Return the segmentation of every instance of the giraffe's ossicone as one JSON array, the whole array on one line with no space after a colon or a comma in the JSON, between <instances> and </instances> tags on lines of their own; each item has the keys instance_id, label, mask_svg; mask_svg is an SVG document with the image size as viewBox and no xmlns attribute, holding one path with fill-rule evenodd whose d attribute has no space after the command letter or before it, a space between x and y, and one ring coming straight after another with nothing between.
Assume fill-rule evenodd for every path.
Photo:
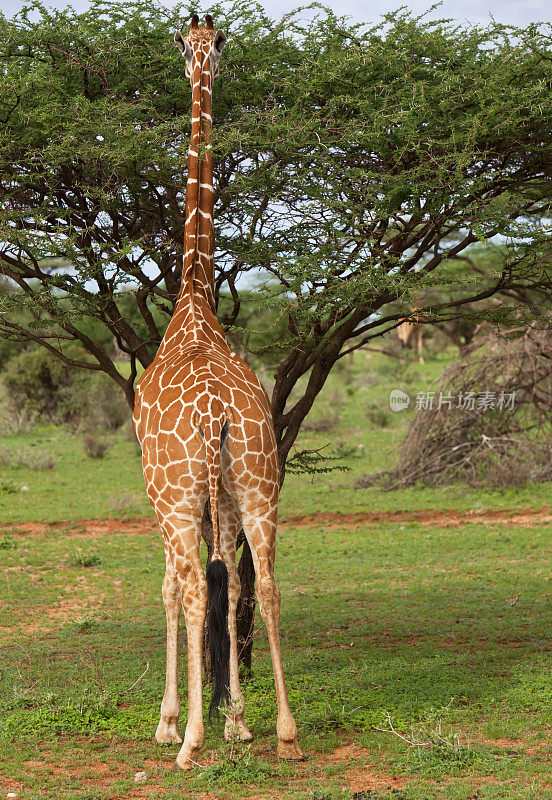
<instances>
[{"instance_id":1,"label":"giraffe's ossicone","mask_svg":"<svg viewBox=\"0 0 552 800\"><path fill-rule=\"evenodd\" d=\"M201 27L195 14L187 37L178 32L174 39L185 60L185 70L192 86L192 122L188 166L182 283L171 321L155 358L137 385L133 428L142 448L143 469L149 500L156 513L163 535L166 563L163 592L167 621L167 663L166 686L156 738L160 743L181 742L177 726L180 710L177 682L177 639L180 608L184 608L188 648L188 717L183 744L175 763L184 770L194 766L205 737L202 697L202 663L203 633L209 584L213 614L209 621L214 680L214 705L221 705L226 718L225 737L252 738L244 719L244 699L239 684L236 615L240 584L236 568L236 540L243 527L253 555L260 612L267 626L274 671L278 710L277 727L279 756L290 759L302 759L295 722L289 708L279 638L280 595L273 580L279 482L278 458L269 400L261 384L247 364L232 352L216 316L214 289L213 166L210 145L212 129L212 86L227 37L215 29L210 15ZM206 502L210 500L214 539L213 556L205 577L200 558L201 523Z\"/></svg>"}]
</instances>

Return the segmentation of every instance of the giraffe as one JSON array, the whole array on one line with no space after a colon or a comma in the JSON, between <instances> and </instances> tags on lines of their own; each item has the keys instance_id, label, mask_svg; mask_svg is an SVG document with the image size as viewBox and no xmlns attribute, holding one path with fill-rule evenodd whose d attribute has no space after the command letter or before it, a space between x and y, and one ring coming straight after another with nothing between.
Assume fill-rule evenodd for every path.
<instances>
[{"instance_id":1,"label":"giraffe","mask_svg":"<svg viewBox=\"0 0 552 800\"><path fill-rule=\"evenodd\" d=\"M137 384L133 427L142 448L142 461L147 493L163 534L166 568L162 589L167 625L166 683L156 735L157 742L182 744L174 766L186 770L194 767L205 738L202 701L203 629L209 597L208 637L213 679L213 693L209 715L222 703L225 719L224 738L252 739L245 721L245 702L239 683L236 614L240 585L236 567L236 539L242 527L251 549L257 581L257 594L261 615L267 627L276 688L278 756L292 761L304 758L297 740L297 728L288 701L279 636L280 594L273 579L279 486L279 466L269 398L249 366L231 350L216 315L214 291L213 162L211 148L212 114L212 86L227 37L216 29L209 14L201 27L195 14L187 37L177 31L174 40L185 60L185 71L192 88L192 120L186 192L184 246L182 281L174 312L156 356ZM183 741L177 727L180 711L177 683L177 639L180 608L184 609L188 650L188 717ZM213 553L204 575L200 558L201 521L206 501L210 501L213 530Z\"/></svg>"},{"instance_id":2,"label":"giraffe","mask_svg":"<svg viewBox=\"0 0 552 800\"><path fill-rule=\"evenodd\" d=\"M403 348L410 345L413 351L417 353L419 363L423 365L424 361L422 350L423 324L418 322L418 318L415 314L417 308L412 308L412 315L407 318L401 318L401 322L397 329L397 334Z\"/></svg>"}]
</instances>

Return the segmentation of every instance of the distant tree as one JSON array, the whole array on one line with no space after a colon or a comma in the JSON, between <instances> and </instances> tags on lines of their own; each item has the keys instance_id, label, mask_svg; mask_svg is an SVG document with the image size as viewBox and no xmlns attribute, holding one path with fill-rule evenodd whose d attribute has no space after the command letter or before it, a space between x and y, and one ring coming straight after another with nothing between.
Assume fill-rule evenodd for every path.
<instances>
[{"instance_id":1,"label":"distant tree","mask_svg":"<svg viewBox=\"0 0 552 800\"><path fill-rule=\"evenodd\" d=\"M233 298L224 325L239 331L244 274L261 271L272 279L257 301L278 311L272 346L277 355L271 403L282 468L303 422L335 363L348 352L396 326L415 295L434 285L451 285L451 296L420 310L423 322L453 320L461 308L503 292L550 291L549 216L552 193L552 51L549 25L514 28L494 22L485 27L430 21L400 9L373 25L354 24L316 5L307 23L297 13L274 23L256 3L211 9L229 39L215 93L217 296L224 290ZM64 342L77 340L95 361L67 359L78 366L103 370L119 384L131 406L138 367L150 364L172 310L180 279L190 95L181 60L170 39L191 10L181 5L171 10L140 0L112 3L94 0L86 12L48 10L36 0L12 19L0 18L0 271L21 289L0 306L0 332L34 341L65 358ZM507 255L499 270L474 271L460 284L446 266L472 244L500 237ZM86 332L86 318L100 322L130 359L130 372L122 374L107 348ZM23 327L14 317L15 306L42 310L40 321ZM492 313L500 321L516 310L513 302ZM131 291L138 315L125 311ZM50 259L61 259L73 268L56 267ZM290 395L304 375L301 391Z\"/></svg>"},{"instance_id":2,"label":"distant tree","mask_svg":"<svg viewBox=\"0 0 552 800\"><path fill-rule=\"evenodd\" d=\"M451 320L437 324L437 328L463 352L471 343L484 324L499 321L507 315L517 316L519 324L533 320L541 325L549 323L552 307L552 296L547 285L541 285L537 282L514 285L506 283L502 289L482 301L462 303ZM478 242L455 256L441 266L448 280L442 285L438 284L439 272L435 275L433 286L426 286L423 296L416 299L415 305L440 307L445 302L462 298L466 286L472 283L474 273L489 281L505 269L513 254L513 247L487 241L482 243ZM543 251L541 267L545 273L548 268L549 254ZM505 306L511 307L505 314Z\"/></svg>"}]
</instances>

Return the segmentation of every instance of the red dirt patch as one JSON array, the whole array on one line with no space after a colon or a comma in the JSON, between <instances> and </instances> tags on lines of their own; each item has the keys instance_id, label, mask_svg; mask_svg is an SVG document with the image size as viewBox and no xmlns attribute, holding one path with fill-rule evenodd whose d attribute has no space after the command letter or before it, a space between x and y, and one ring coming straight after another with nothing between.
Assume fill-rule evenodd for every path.
<instances>
[{"instance_id":1,"label":"red dirt patch","mask_svg":"<svg viewBox=\"0 0 552 800\"><path fill-rule=\"evenodd\" d=\"M345 779L350 790L354 792L394 789L403 789L408 782L407 778L401 778L384 773L375 773L372 768L359 764L355 764L345 772ZM318 763L327 764L348 763L374 757L372 752L355 744L351 743L339 747L327 756L320 756L316 759Z\"/></svg>"},{"instance_id":2,"label":"red dirt patch","mask_svg":"<svg viewBox=\"0 0 552 800\"><path fill-rule=\"evenodd\" d=\"M280 522L282 526L298 526L327 525L331 527L356 527L389 523L418 523L433 527L453 527L471 524L498 524L510 527L552 523L552 509L546 506L539 509L532 508L509 510L504 509L480 511L435 510L431 509L412 511L355 512L344 514L333 512L321 512L309 515L294 515L286 517Z\"/></svg>"},{"instance_id":3,"label":"red dirt patch","mask_svg":"<svg viewBox=\"0 0 552 800\"><path fill-rule=\"evenodd\" d=\"M54 523L49 523L34 521L19 523L13 525L5 524L0 526L0 532L22 537L45 535L54 531L57 538L61 536L74 537L89 537L93 538L113 534L148 535L154 533L158 529L156 520L152 517L139 517L131 519L94 519L70 521L61 521Z\"/></svg>"},{"instance_id":4,"label":"red dirt patch","mask_svg":"<svg viewBox=\"0 0 552 800\"><path fill-rule=\"evenodd\" d=\"M354 512L343 514L335 512L322 512L306 515L292 515L284 517L280 522L281 528L319 526L355 528L365 526L374 526L384 524L417 523L432 527L456 527L469 524L500 525L510 527L552 523L552 508L545 506L539 509L531 508L506 510L466 511L428 509L417 511ZM130 519L94 519L48 523L32 521L15 524L5 524L0 526L0 533L23 537L44 535L55 530L56 537L71 536L96 538L113 534L144 535L156 534L158 527L154 517L139 517Z\"/></svg>"},{"instance_id":5,"label":"red dirt patch","mask_svg":"<svg viewBox=\"0 0 552 800\"><path fill-rule=\"evenodd\" d=\"M376 774L367 769L358 768L348 771L346 778L349 789L354 792L362 792L379 790L404 789L409 780L383 774Z\"/></svg>"}]
</instances>

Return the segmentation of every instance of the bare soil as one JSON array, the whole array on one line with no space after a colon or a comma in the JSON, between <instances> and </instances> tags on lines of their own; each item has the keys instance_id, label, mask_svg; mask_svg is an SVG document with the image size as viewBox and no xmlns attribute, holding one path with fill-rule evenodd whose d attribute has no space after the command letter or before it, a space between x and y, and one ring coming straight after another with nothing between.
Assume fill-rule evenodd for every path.
<instances>
[{"instance_id":1,"label":"bare soil","mask_svg":"<svg viewBox=\"0 0 552 800\"><path fill-rule=\"evenodd\" d=\"M101 760L97 760L97 754L81 752L78 765L73 762L74 752L65 753L62 760L46 748L40 750L40 758L24 761L24 768L28 774L43 774L46 769L54 778L64 781L71 780L75 787L91 789L112 789L118 780L134 777L137 769L126 764L121 758L121 753L127 752L135 754L140 749L140 741L129 743L118 743L107 750ZM309 760L295 764L297 785L314 777L324 780L326 766L338 764L345 767L339 782L354 792L358 792L404 788L409 780L374 770L373 757L369 750L352 743L344 743L329 754L309 754ZM146 771L146 784L138 783L124 794L125 798L159 798L169 789L162 785L162 778L165 771L172 768L176 751L169 759L169 753L161 754L159 759L146 758L138 771ZM281 796L279 790L268 787L263 793L250 795L249 800L269 800ZM23 792L23 784L15 780L4 781L0 776L0 788L5 791ZM189 796L197 800L210 800L216 796L208 792L195 791ZM213 754L206 751L201 761L206 764L213 760ZM182 772L182 783L185 791L187 776ZM364 762L372 760L371 766ZM263 752L265 758L270 754Z\"/></svg>"},{"instance_id":2,"label":"bare soil","mask_svg":"<svg viewBox=\"0 0 552 800\"><path fill-rule=\"evenodd\" d=\"M430 509L415 511L356 512L341 514L334 512L322 512L306 515L292 515L281 518L279 525L283 528L325 526L329 528L375 526L386 524L396 524L417 523L432 527L458 527L471 524L498 525L510 527L523 527L552 523L552 509L546 506L538 509L530 508L510 510L506 509L479 511L436 510ZM51 523L32 521L15 524L0 525L0 534L26 537L46 535L54 532L56 537L63 536L72 537L76 536L94 538L123 533L131 535L151 535L156 533L158 529L156 520L152 517L139 517L130 519L121 518L62 521Z\"/></svg>"}]
</instances>

